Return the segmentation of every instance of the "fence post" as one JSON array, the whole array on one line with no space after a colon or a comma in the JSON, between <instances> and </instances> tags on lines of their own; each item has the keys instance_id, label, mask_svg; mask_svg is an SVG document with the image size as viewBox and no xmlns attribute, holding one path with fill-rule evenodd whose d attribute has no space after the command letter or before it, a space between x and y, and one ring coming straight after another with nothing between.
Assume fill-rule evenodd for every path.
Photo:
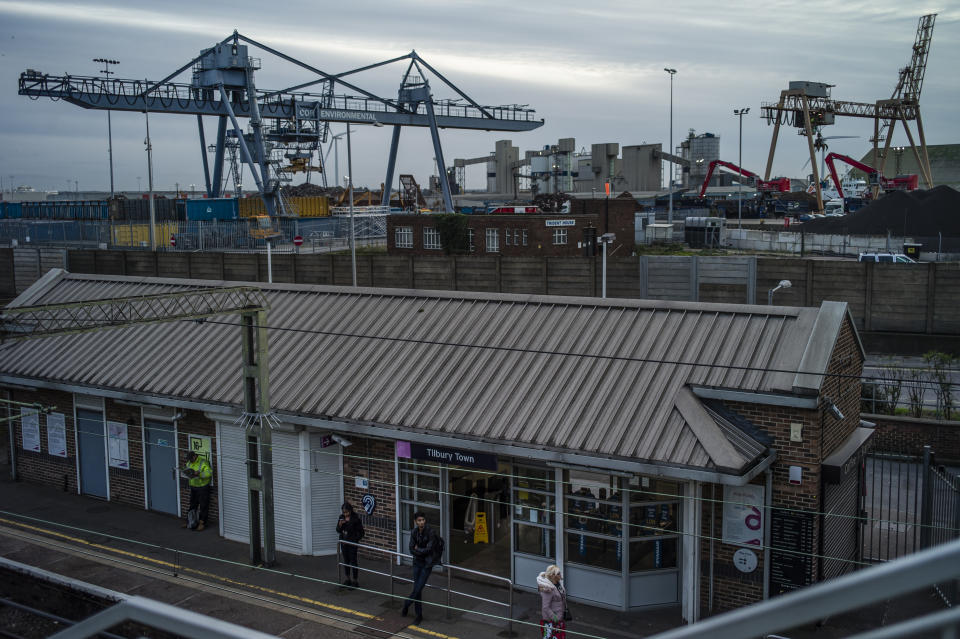
<instances>
[{"instance_id":1,"label":"fence post","mask_svg":"<svg viewBox=\"0 0 960 639\"><path fill-rule=\"evenodd\" d=\"M923 550L930 546L932 518L932 474L933 452L929 445L923 446L922 479L921 525L920 542L920 549Z\"/></svg>"},{"instance_id":2,"label":"fence post","mask_svg":"<svg viewBox=\"0 0 960 639\"><path fill-rule=\"evenodd\" d=\"M450 620L451 616L451 607L452 571L449 566L446 567L447 579L447 584L446 607L446 619Z\"/></svg>"},{"instance_id":3,"label":"fence post","mask_svg":"<svg viewBox=\"0 0 960 639\"><path fill-rule=\"evenodd\" d=\"M514 611L513 604L514 594L513 589L513 582L511 581L508 588L509 596L509 602L508 625L508 636L514 636L513 629L512 630L513 612Z\"/></svg>"},{"instance_id":4,"label":"fence post","mask_svg":"<svg viewBox=\"0 0 960 639\"><path fill-rule=\"evenodd\" d=\"M960 474L953 476L953 494L954 498L953 509L953 538L960 538ZM952 585L952 591L951 604L956 605L960 599L960 579L956 579Z\"/></svg>"}]
</instances>

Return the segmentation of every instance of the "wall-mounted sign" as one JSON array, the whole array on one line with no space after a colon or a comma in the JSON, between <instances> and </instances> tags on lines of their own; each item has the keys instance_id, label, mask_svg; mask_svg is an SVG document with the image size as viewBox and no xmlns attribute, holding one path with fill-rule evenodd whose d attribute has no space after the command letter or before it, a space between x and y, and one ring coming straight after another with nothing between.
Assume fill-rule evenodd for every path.
<instances>
[{"instance_id":1,"label":"wall-mounted sign","mask_svg":"<svg viewBox=\"0 0 960 639\"><path fill-rule=\"evenodd\" d=\"M49 413L47 416L47 427L48 449L49 454L56 456L63 457L67 457L67 451L65 427L65 415L61 413Z\"/></svg>"},{"instance_id":2,"label":"wall-mounted sign","mask_svg":"<svg viewBox=\"0 0 960 639\"><path fill-rule=\"evenodd\" d=\"M188 435L188 450L194 452L203 457L210 463L212 450L211 438L207 436L195 435Z\"/></svg>"},{"instance_id":3,"label":"wall-mounted sign","mask_svg":"<svg viewBox=\"0 0 960 639\"><path fill-rule=\"evenodd\" d=\"M357 476L355 479L355 487L362 489L369 489L369 479L366 477Z\"/></svg>"},{"instance_id":4,"label":"wall-mounted sign","mask_svg":"<svg viewBox=\"0 0 960 639\"><path fill-rule=\"evenodd\" d=\"M396 446L396 453L398 458L418 459L453 465L491 470L497 470L497 456L490 454L461 449L446 448L410 442L397 441Z\"/></svg>"},{"instance_id":5,"label":"wall-mounted sign","mask_svg":"<svg viewBox=\"0 0 960 639\"><path fill-rule=\"evenodd\" d=\"M361 500L361 504L364 510L367 515L372 515L376 508L377 504L375 496L371 493L367 493L362 496Z\"/></svg>"},{"instance_id":6,"label":"wall-mounted sign","mask_svg":"<svg viewBox=\"0 0 960 639\"><path fill-rule=\"evenodd\" d=\"M764 487L755 485L724 486L724 503L722 525L722 541L729 544L762 546Z\"/></svg>"},{"instance_id":7,"label":"wall-mounted sign","mask_svg":"<svg viewBox=\"0 0 960 639\"><path fill-rule=\"evenodd\" d=\"M549 219L545 221L546 227L571 227L576 225L576 221L573 219Z\"/></svg>"},{"instance_id":8,"label":"wall-mounted sign","mask_svg":"<svg viewBox=\"0 0 960 639\"><path fill-rule=\"evenodd\" d=\"M734 566L740 571L744 573L751 573L757 568L758 560L756 553L749 549L745 548L741 548L734 553L733 558Z\"/></svg>"},{"instance_id":9,"label":"wall-mounted sign","mask_svg":"<svg viewBox=\"0 0 960 639\"><path fill-rule=\"evenodd\" d=\"M128 442L128 431L127 424L120 422L107 421L107 426L108 440L109 466L124 469L130 469Z\"/></svg>"},{"instance_id":10,"label":"wall-mounted sign","mask_svg":"<svg viewBox=\"0 0 960 639\"><path fill-rule=\"evenodd\" d=\"M41 452L41 445L39 419L39 415L36 409L30 408L21 408L21 425L23 448L30 451L37 452Z\"/></svg>"}]
</instances>

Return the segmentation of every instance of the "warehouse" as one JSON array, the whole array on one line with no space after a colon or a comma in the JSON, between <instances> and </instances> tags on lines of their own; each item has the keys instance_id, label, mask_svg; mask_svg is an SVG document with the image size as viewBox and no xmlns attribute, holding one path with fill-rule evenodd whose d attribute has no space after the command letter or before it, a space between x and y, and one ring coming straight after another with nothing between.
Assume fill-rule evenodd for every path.
<instances>
[{"instance_id":1,"label":"warehouse","mask_svg":"<svg viewBox=\"0 0 960 639\"><path fill-rule=\"evenodd\" d=\"M412 513L423 509L448 540L448 562L510 577L519 587L534 588L535 574L554 561L563 566L571 598L620 609L680 604L689 621L843 572L859 551L841 515L857 504L858 462L871 432L859 423L859 378L864 354L845 303L825 302L820 309L271 284L261 286L269 302L271 405L278 423L274 433L277 547L299 555L335 552L331 525L342 497L369 507L364 518L370 544L403 549ZM207 447L216 470L218 530L227 539L247 539L244 432L238 425L241 403L239 333L234 319L221 322L173 322L4 344L0 383L14 400L51 404L63 417L15 428L16 469L24 480L62 484L81 494L155 508L155 494L174 491L151 477L147 442L176 441L182 455L190 447ZM221 282L69 274L61 271L48 275L14 301L18 305L110 298L220 286Z\"/></svg>"}]
</instances>

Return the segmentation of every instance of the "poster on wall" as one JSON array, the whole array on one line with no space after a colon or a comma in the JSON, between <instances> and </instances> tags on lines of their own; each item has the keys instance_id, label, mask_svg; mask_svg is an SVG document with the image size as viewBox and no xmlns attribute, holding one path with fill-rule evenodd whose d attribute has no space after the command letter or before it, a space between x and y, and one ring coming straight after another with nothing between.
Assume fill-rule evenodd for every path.
<instances>
[{"instance_id":1,"label":"poster on wall","mask_svg":"<svg viewBox=\"0 0 960 639\"><path fill-rule=\"evenodd\" d=\"M129 469L129 461L128 438L127 425L120 422L108 422L107 423L108 440L109 462L109 466L124 469Z\"/></svg>"},{"instance_id":2,"label":"poster on wall","mask_svg":"<svg viewBox=\"0 0 960 639\"><path fill-rule=\"evenodd\" d=\"M47 424L48 452L51 456L67 457L66 433L65 428L65 417L63 413L48 413L46 420Z\"/></svg>"},{"instance_id":3,"label":"poster on wall","mask_svg":"<svg viewBox=\"0 0 960 639\"><path fill-rule=\"evenodd\" d=\"M743 486L724 486L724 502L722 524L722 542L737 545L762 546L764 487L753 485Z\"/></svg>"},{"instance_id":4,"label":"poster on wall","mask_svg":"<svg viewBox=\"0 0 960 639\"><path fill-rule=\"evenodd\" d=\"M211 455L212 451L211 438L207 436L189 434L188 437L188 451L195 452L200 456L206 459L207 463L212 463L212 459Z\"/></svg>"},{"instance_id":5,"label":"poster on wall","mask_svg":"<svg viewBox=\"0 0 960 639\"><path fill-rule=\"evenodd\" d=\"M23 449L41 453L41 445L39 425L39 415L35 409L31 408L21 408L21 418L20 416L23 445Z\"/></svg>"}]
</instances>

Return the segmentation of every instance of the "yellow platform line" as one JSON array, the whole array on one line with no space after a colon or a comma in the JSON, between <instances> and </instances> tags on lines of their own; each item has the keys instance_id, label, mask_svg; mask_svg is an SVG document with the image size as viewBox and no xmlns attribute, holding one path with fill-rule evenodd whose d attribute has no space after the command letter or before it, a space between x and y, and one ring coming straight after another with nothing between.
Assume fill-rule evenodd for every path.
<instances>
[{"instance_id":1,"label":"yellow platform line","mask_svg":"<svg viewBox=\"0 0 960 639\"><path fill-rule=\"evenodd\" d=\"M3 518L0 518L0 523L4 523L43 534L53 536L89 547L132 558L182 572L200 576L234 586L242 587L285 598L339 612L356 616L366 620L377 619L375 615L352 609L284 592L261 586L240 581L212 573L183 566L179 567L174 563L92 542L63 533ZM436 635L442 637L445 635Z\"/></svg>"}]
</instances>

